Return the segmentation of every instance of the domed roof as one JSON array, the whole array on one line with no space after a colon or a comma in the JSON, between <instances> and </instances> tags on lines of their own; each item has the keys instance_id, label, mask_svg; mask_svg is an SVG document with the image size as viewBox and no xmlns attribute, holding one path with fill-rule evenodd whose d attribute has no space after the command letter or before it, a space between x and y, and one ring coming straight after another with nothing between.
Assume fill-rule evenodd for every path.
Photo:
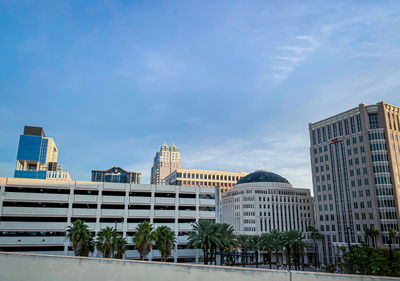
<instances>
[{"instance_id":1,"label":"domed roof","mask_svg":"<svg viewBox=\"0 0 400 281\"><path fill-rule=\"evenodd\" d=\"M237 183L238 184L250 183L255 182L270 182L285 183L290 184L288 180L275 173L264 171L260 170L262 171L256 171L247 175L239 180Z\"/></svg>"}]
</instances>

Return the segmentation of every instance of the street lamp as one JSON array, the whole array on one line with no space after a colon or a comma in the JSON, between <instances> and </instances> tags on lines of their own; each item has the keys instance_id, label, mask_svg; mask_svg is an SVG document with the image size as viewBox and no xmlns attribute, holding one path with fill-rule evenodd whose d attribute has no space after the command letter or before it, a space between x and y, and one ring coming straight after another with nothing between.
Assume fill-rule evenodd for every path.
<instances>
[{"instance_id":1,"label":"street lamp","mask_svg":"<svg viewBox=\"0 0 400 281\"><path fill-rule=\"evenodd\" d=\"M347 230L348 238L348 245L349 251L351 246L351 240L350 242L351 236L350 237L351 229L349 226L345 229Z\"/></svg>"},{"instance_id":2,"label":"street lamp","mask_svg":"<svg viewBox=\"0 0 400 281\"><path fill-rule=\"evenodd\" d=\"M117 221L115 221L115 224L113 236L113 258L115 258L115 254L116 240L116 233L117 225Z\"/></svg>"}]
</instances>

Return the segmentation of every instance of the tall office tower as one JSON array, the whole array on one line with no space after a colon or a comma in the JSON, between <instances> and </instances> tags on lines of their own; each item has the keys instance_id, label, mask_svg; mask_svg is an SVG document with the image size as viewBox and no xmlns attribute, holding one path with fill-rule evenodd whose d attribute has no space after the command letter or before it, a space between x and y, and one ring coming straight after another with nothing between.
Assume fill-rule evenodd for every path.
<instances>
[{"instance_id":1,"label":"tall office tower","mask_svg":"<svg viewBox=\"0 0 400 281\"><path fill-rule=\"evenodd\" d=\"M106 182L123 183L127 183L140 184L140 177L141 173L131 171L127 171L119 167L115 166L111 168L106 170L92 170L92 177L91 181L96 182Z\"/></svg>"},{"instance_id":2,"label":"tall office tower","mask_svg":"<svg viewBox=\"0 0 400 281\"><path fill-rule=\"evenodd\" d=\"M322 235L321 246L319 250L321 261L326 264L335 264L335 254L340 254L339 246L346 246L363 241L374 245L388 247L390 229L399 230L399 210L400 182L399 178L400 144L400 124L399 107L380 102L374 105L361 104L357 107L329 118L309 125L311 147L310 147L317 226ZM375 239L370 239L365 236L365 230L375 226L379 232Z\"/></svg>"},{"instance_id":3,"label":"tall office tower","mask_svg":"<svg viewBox=\"0 0 400 281\"><path fill-rule=\"evenodd\" d=\"M162 185L166 185L165 179L168 175L172 173L174 170L182 168L181 160L181 156L179 151L176 145L174 143L170 148L165 142L156 154L153 161L153 166L151 170L151 178L150 180L151 184Z\"/></svg>"},{"instance_id":4,"label":"tall office tower","mask_svg":"<svg viewBox=\"0 0 400 281\"><path fill-rule=\"evenodd\" d=\"M53 139L45 136L44 129L40 127L24 126L24 134L20 136L18 151L16 169L14 173L14 177L19 178L55 179L70 179L69 174L61 171L61 166L57 164L58 150Z\"/></svg>"}]
</instances>

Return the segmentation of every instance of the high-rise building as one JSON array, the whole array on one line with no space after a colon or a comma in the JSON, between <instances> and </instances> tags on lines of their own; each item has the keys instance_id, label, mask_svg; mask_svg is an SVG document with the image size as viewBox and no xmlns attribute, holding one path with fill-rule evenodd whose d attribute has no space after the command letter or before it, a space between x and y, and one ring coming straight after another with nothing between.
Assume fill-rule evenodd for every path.
<instances>
[{"instance_id":1,"label":"high-rise building","mask_svg":"<svg viewBox=\"0 0 400 281\"><path fill-rule=\"evenodd\" d=\"M127 171L117 166L115 166L111 168L106 170L92 170L92 177L91 181L96 182L104 182L125 183L129 183L140 184L140 177L141 173L131 171Z\"/></svg>"},{"instance_id":2,"label":"high-rise building","mask_svg":"<svg viewBox=\"0 0 400 281\"><path fill-rule=\"evenodd\" d=\"M315 123L309 124L311 157L317 228L322 235L320 251L321 262L327 264L335 264L335 254L340 254L340 246L348 246L355 243L365 242L379 246L388 246L389 238L389 233L391 229L399 230L399 195L400 181L399 177L400 159L400 108L381 102L373 105L361 104L357 107ZM379 232L375 239L369 239L365 234L365 230L375 226Z\"/></svg>"},{"instance_id":3,"label":"high-rise building","mask_svg":"<svg viewBox=\"0 0 400 281\"><path fill-rule=\"evenodd\" d=\"M40 127L24 126L24 134L20 136L17 159L16 169L14 173L14 177L21 178L53 179L70 179L69 174L61 170L61 166L57 163L58 151L57 147L53 139L45 136L44 129Z\"/></svg>"},{"instance_id":4,"label":"high-rise building","mask_svg":"<svg viewBox=\"0 0 400 281\"><path fill-rule=\"evenodd\" d=\"M243 172L235 172L217 171L211 170L189 169L177 169L167 176L165 180L166 184L184 186L199 186L216 187L220 187L221 192L232 189L235 184L243 177L249 173Z\"/></svg>"},{"instance_id":5,"label":"high-rise building","mask_svg":"<svg viewBox=\"0 0 400 281\"><path fill-rule=\"evenodd\" d=\"M176 145L174 143L170 148L165 142L156 154L153 161L153 165L151 171L151 176L150 180L151 184L162 185L166 184L165 179L168 175L172 173L174 170L182 168L181 160L181 156L179 151Z\"/></svg>"}]
</instances>

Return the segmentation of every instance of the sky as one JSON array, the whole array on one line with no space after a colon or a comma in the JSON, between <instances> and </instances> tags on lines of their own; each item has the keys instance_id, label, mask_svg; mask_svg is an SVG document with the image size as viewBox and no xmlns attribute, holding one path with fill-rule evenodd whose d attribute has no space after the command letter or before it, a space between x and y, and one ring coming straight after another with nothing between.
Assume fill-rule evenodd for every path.
<instances>
[{"instance_id":1,"label":"sky","mask_svg":"<svg viewBox=\"0 0 400 281\"><path fill-rule=\"evenodd\" d=\"M181 152L183 167L248 172L266 168L285 177L296 187L312 188L308 124L355 107L361 103L372 104L382 101L400 106L400 1L394 1L181 1L0 1L0 176L12 176L15 168L19 135L23 133L23 125L42 126L49 137L53 137L59 149L59 162L74 180L90 180L92 169L106 169L115 165L142 173L142 183L148 183L154 155L164 142L176 144Z\"/></svg>"}]
</instances>

